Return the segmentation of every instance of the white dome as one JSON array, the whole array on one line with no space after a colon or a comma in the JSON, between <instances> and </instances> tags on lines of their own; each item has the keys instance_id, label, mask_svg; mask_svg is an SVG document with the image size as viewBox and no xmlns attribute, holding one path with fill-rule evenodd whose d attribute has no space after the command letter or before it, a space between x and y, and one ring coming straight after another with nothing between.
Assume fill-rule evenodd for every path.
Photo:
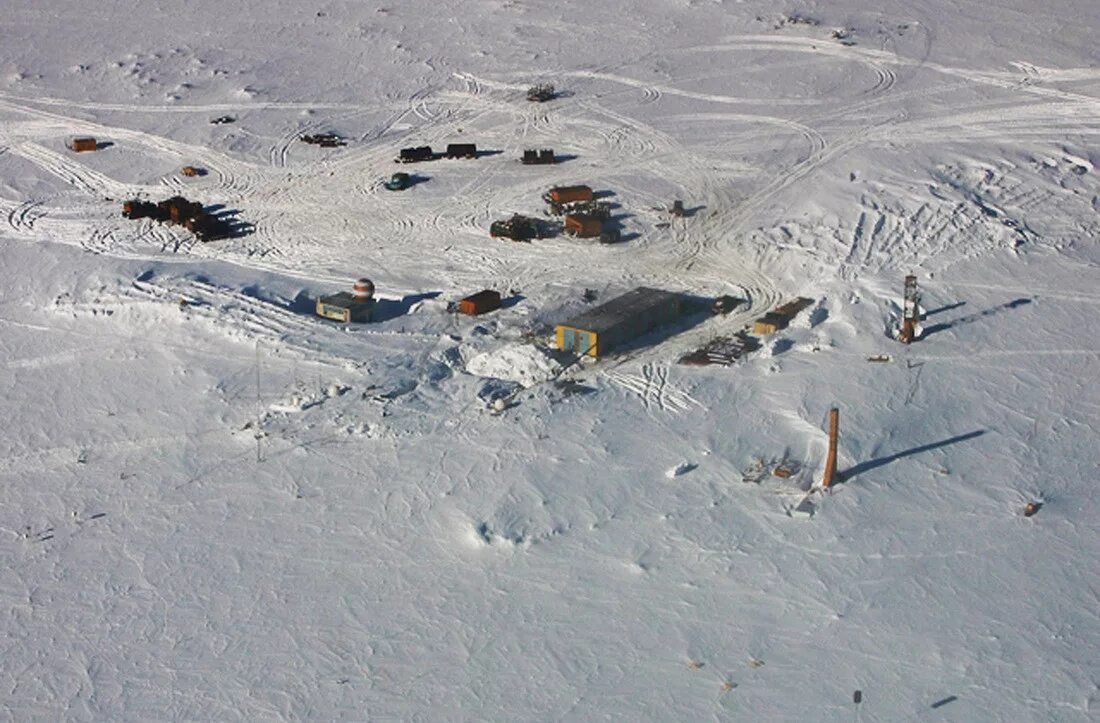
<instances>
[{"instance_id":1,"label":"white dome","mask_svg":"<svg viewBox=\"0 0 1100 723\"><path fill-rule=\"evenodd\" d=\"M353 284L353 294L356 298L367 299L372 298L375 290L375 286L371 280L364 278L360 278Z\"/></svg>"}]
</instances>

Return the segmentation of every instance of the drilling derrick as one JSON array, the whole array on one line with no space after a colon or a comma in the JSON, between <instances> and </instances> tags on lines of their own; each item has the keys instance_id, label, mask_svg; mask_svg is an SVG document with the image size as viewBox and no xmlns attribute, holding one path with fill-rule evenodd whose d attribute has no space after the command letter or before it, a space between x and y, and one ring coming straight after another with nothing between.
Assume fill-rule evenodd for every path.
<instances>
[{"instance_id":1,"label":"drilling derrick","mask_svg":"<svg viewBox=\"0 0 1100 723\"><path fill-rule=\"evenodd\" d=\"M902 324L898 339L906 345L916 339L920 333L919 321L920 317L920 293L917 286L917 279L915 275L907 275L905 279L905 285Z\"/></svg>"}]
</instances>

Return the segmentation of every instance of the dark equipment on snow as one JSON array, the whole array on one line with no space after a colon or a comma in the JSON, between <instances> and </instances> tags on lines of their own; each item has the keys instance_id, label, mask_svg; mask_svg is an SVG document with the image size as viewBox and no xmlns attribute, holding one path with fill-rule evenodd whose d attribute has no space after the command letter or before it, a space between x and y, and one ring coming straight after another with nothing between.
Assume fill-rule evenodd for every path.
<instances>
[{"instance_id":1,"label":"dark equipment on snow","mask_svg":"<svg viewBox=\"0 0 1100 723\"><path fill-rule=\"evenodd\" d=\"M524 165L545 165L554 164L556 160L553 149L543 149L537 150L531 149L523 150L523 155L521 160Z\"/></svg>"},{"instance_id":2,"label":"dark equipment on snow","mask_svg":"<svg viewBox=\"0 0 1100 723\"><path fill-rule=\"evenodd\" d=\"M430 146L423 146L421 147L411 147L401 149L397 161L401 163L419 162L432 160L436 157Z\"/></svg>"},{"instance_id":3,"label":"dark equipment on snow","mask_svg":"<svg viewBox=\"0 0 1100 723\"><path fill-rule=\"evenodd\" d=\"M551 100L556 97L556 92L554 86L550 84L538 84L528 89L527 94L527 100L535 102L543 102Z\"/></svg>"},{"instance_id":4,"label":"dark equipment on snow","mask_svg":"<svg viewBox=\"0 0 1100 723\"><path fill-rule=\"evenodd\" d=\"M303 135L299 139L308 144L317 145L321 147L337 147L346 145L346 141L337 134L329 132Z\"/></svg>"},{"instance_id":5,"label":"dark equipment on snow","mask_svg":"<svg viewBox=\"0 0 1100 723\"><path fill-rule=\"evenodd\" d=\"M477 158L477 153L476 144L470 143L453 143L448 145L444 156L449 159L472 158Z\"/></svg>"},{"instance_id":6,"label":"dark equipment on snow","mask_svg":"<svg viewBox=\"0 0 1100 723\"><path fill-rule=\"evenodd\" d=\"M402 172L398 172L393 174L383 185L388 190L393 191L404 190L410 187L412 183L410 175Z\"/></svg>"}]
</instances>

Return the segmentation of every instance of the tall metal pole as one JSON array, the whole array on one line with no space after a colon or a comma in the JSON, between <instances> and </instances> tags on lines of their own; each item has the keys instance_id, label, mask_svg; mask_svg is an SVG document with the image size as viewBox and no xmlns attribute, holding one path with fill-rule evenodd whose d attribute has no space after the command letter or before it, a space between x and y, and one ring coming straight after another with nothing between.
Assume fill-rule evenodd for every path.
<instances>
[{"instance_id":1,"label":"tall metal pole","mask_svg":"<svg viewBox=\"0 0 1100 723\"><path fill-rule=\"evenodd\" d=\"M262 434L261 428L262 412L262 403L260 377L260 357L259 340L257 340L255 350L256 380L256 395L257 399L255 436L256 442L256 459L257 463L262 462L261 442Z\"/></svg>"}]
</instances>

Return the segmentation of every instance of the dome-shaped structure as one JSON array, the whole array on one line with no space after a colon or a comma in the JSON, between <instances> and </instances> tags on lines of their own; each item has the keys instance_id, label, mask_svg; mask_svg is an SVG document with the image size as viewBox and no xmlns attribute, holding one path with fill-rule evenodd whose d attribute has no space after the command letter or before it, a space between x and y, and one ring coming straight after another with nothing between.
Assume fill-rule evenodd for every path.
<instances>
[{"instance_id":1,"label":"dome-shaped structure","mask_svg":"<svg viewBox=\"0 0 1100 723\"><path fill-rule=\"evenodd\" d=\"M375 290L375 287L372 281L366 278L360 278L353 284L353 296L358 300L368 300L372 298Z\"/></svg>"}]
</instances>

